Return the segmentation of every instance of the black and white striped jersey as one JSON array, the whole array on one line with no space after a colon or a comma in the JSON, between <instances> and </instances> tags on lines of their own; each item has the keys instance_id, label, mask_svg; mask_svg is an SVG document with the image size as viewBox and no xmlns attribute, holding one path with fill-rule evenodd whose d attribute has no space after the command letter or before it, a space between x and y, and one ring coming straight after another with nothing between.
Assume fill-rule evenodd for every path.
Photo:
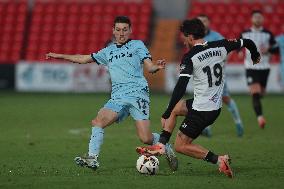
<instances>
[{"instance_id":1,"label":"black and white striped jersey","mask_svg":"<svg viewBox=\"0 0 284 189\"><path fill-rule=\"evenodd\" d=\"M180 67L180 77L184 76L193 78L194 98L192 109L199 111L210 111L219 109L222 105L222 95L224 84L224 76L225 76L223 68L224 68L225 61L229 52L239 49L243 46L243 39L235 40L229 40L225 39L217 41L210 42L206 42L202 44L196 44L189 52L185 54L182 60Z\"/></svg>"},{"instance_id":2,"label":"black and white striped jersey","mask_svg":"<svg viewBox=\"0 0 284 189\"><path fill-rule=\"evenodd\" d=\"M264 48L269 48L276 44L276 42L273 34L269 31L263 28L262 28L259 30L253 29L255 28L251 28L241 33L241 38L246 39L251 39L256 45L259 52L261 53L261 49ZM246 69L252 69L259 70L268 69L270 68L270 64L269 63L271 55L269 53L261 54L261 61L257 65L253 65L250 54L250 52L246 49L245 57L244 62Z\"/></svg>"}]
</instances>

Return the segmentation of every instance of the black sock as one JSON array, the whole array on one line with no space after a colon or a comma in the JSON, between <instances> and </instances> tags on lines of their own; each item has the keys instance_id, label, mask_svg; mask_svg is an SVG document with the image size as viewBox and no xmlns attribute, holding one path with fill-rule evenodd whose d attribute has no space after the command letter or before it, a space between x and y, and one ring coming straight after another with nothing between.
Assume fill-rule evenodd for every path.
<instances>
[{"instance_id":1,"label":"black sock","mask_svg":"<svg viewBox=\"0 0 284 189\"><path fill-rule=\"evenodd\" d=\"M261 95L258 93L256 93L252 95L253 105L254 110L256 115L258 116L262 115L262 107L260 99L261 99Z\"/></svg>"},{"instance_id":2,"label":"black sock","mask_svg":"<svg viewBox=\"0 0 284 189\"><path fill-rule=\"evenodd\" d=\"M165 145L165 144L169 142L171 135L171 133L167 131L163 130L161 134L160 133L160 137L159 142Z\"/></svg>"},{"instance_id":3,"label":"black sock","mask_svg":"<svg viewBox=\"0 0 284 189\"><path fill-rule=\"evenodd\" d=\"M214 154L213 152L209 151L204 159L205 161L210 162L214 164L216 164L218 161L218 155Z\"/></svg>"}]
</instances>

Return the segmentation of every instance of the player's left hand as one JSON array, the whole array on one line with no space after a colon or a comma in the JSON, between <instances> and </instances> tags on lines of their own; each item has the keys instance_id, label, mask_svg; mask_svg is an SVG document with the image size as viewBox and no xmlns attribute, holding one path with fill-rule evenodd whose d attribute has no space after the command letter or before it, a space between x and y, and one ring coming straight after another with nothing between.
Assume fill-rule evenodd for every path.
<instances>
[{"instance_id":1,"label":"player's left hand","mask_svg":"<svg viewBox=\"0 0 284 189\"><path fill-rule=\"evenodd\" d=\"M157 65L159 69L165 69L166 62L165 59L159 59L161 60L157 60Z\"/></svg>"},{"instance_id":2,"label":"player's left hand","mask_svg":"<svg viewBox=\"0 0 284 189\"><path fill-rule=\"evenodd\" d=\"M260 61L261 57L259 52L255 53L257 54L251 54L251 58L253 62L253 64L258 64Z\"/></svg>"}]
</instances>

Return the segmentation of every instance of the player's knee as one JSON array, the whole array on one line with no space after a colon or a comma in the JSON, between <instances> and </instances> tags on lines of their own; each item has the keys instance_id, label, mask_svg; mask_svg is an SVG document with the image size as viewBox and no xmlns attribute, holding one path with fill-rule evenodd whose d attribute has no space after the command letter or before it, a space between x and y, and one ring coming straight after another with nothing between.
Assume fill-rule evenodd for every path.
<instances>
[{"instance_id":1,"label":"player's knee","mask_svg":"<svg viewBox=\"0 0 284 189\"><path fill-rule=\"evenodd\" d=\"M181 153L182 153L184 148L184 144L181 138L178 137L180 136L177 136L174 146L176 152Z\"/></svg>"},{"instance_id":2,"label":"player's knee","mask_svg":"<svg viewBox=\"0 0 284 189\"><path fill-rule=\"evenodd\" d=\"M183 153L184 145L181 143L179 143L175 142L174 147L176 152L181 153Z\"/></svg>"}]
</instances>

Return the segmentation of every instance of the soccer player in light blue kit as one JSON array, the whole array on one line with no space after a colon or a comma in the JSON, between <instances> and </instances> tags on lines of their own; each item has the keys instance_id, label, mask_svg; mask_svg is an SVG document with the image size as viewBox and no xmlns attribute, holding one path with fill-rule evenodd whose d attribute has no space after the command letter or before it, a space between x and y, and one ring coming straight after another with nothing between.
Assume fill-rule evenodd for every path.
<instances>
[{"instance_id":1,"label":"soccer player in light blue kit","mask_svg":"<svg viewBox=\"0 0 284 189\"><path fill-rule=\"evenodd\" d=\"M243 126L238 108L235 102L230 96L226 80L225 81L224 88L222 96L222 101L226 104L228 109L231 113L232 115L236 126L237 134L240 138L243 134ZM197 17L203 22L203 23L205 27L206 33L204 40L209 42L214 41L221 40L225 38L219 33L210 29L210 20L208 16L204 14L202 14ZM210 137L212 135L210 127L208 127L204 129L203 134Z\"/></svg>"},{"instance_id":2,"label":"soccer player in light blue kit","mask_svg":"<svg viewBox=\"0 0 284 189\"><path fill-rule=\"evenodd\" d=\"M282 34L276 37L277 44L279 48L280 56L280 67L281 81L281 85L284 90L284 34Z\"/></svg>"},{"instance_id":3,"label":"soccer player in light blue kit","mask_svg":"<svg viewBox=\"0 0 284 189\"><path fill-rule=\"evenodd\" d=\"M71 55L51 53L47 53L47 58L53 58L62 59L76 63L90 63L95 62L100 65L103 65L107 67L111 78L112 86L111 98L98 113L96 117L92 122L92 132L89 144L89 149L87 157L76 157L75 160L76 164L96 170L99 166L98 158L103 141L104 135L104 129L115 122L119 122L125 119L130 114L136 122L136 127L138 136L143 143L148 144L154 144L158 142L160 135L156 133L151 133L150 129L149 112L149 106L150 102L148 84L143 74L143 64L150 73L154 73L165 68L165 60L158 60L156 65L152 63L151 56L148 50L142 41L129 39L129 37L132 32L130 19L125 16L119 16L115 18L113 28L113 33L115 41L96 53L92 53L91 55ZM170 145L168 143L167 148L166 156L172 170L177 170L177 159Z\"/></svg>"}]
</instances>

